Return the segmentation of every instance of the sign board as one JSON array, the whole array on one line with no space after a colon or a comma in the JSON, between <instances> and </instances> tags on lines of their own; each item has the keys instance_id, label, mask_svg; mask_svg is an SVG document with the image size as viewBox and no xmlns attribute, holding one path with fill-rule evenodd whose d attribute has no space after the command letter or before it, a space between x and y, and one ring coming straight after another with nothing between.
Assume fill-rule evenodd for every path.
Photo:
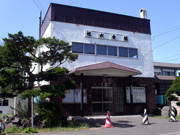
<instances>
[{"instance_id":1,"label":"sign board","mask_svg":"<svg viewBox=\"0 0 180 135\"><path fill-rule=\"evenodd\" d=\"M65 98L63 98L62 103L81 103L81 90L77 89L75 90L66 90L65 94ZM84 103L87 103L87 95L86 90L83 90L83 99Z\"/></svg>"}]
</instances>

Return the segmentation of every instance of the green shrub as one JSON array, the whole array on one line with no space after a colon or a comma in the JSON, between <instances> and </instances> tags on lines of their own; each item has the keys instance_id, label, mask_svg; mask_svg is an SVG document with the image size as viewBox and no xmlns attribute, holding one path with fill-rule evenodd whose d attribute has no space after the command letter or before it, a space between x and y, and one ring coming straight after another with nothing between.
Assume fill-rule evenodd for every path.
<instances>
[{"instance_id":1,"label":"green shrub","mask_svg":"<svg viewBox=\"0 0 180 135\"><path fill-rule=\"evenodd\" d=\"M166 95L168 101L178 101L178 97L177 97L174 95Z\"/></svg>"},{"instance_id":2,"label":"green shrub","mask_svg":"<svg viewBox=\"0 0 180 135\"><path fill-rule=\"evenodd\" d=\"M28 120L30 115L26 106L26 105L23 104L19 101L18 100L17 107L16 109L12 107L10 108L17 111L20 118L23 119Z\"/></svg>"},{"instance_id":3,"label":"green shrub","mask_svg":"<svg viewBox=\"0 0 180 135\"><path fill-rule=\"evenodd\" d=\"M24 133L30 134L34 133L38 133L38 132L35 128L29 127L24 129Z\"/></svg>"},{"instance_id":4,"label":"green shrub","mask_svg":"<svg viewBox=\"0 0 180 135\"><path fill-rule=\"evenodd\" d=\"M46 127L51 127L60 126L61 124L61 118L63 114L63 111L58 102L49 102L45 101L47 102L42 102L37 105L37 113L42 119L43 125Z\"/></svg>"},{"instance_id":5,"label":"green shrub","mask_svg":"<svg viewBox=\"0 0 180 135\"><path fill-rule=\"evenodd\" d=\"M89 125L86 123L84 123L76 121L69 121L69 123L68 127L75 128L81 128L79 129L83 128L81 129L85 128L83 129L88 128L89 128Z\"/></svg>"},{"instance_id":6,"label":"green shrub","mask_svg":"<svg viewBox=\"0 0 180 135\"><path fill-rule=\"evenodd\" d=\"M18 128L14 126L12 128L6 129L5 129L4 133L20 133L23 129L22 128Z\"/></svg>"},{"instance_id":7,"label":"green shrub","mask_svg":"<svg viewBox=\"0 0 180 135\"><path fill-rule=\"evenodd\" d=\"M180 106L180 102L177 102L176 105L179 106Z\"/></svg>"},{"instance_id":8,"label":"green shrub","mask_svg":"<svg viewBox=\"0 0 180 135\"><path fill-rule=\"evenodd\" d=\"M157 108L153 110L152 114L155 115L161 115L161 108Z\"/></svg>"}]
</instances>

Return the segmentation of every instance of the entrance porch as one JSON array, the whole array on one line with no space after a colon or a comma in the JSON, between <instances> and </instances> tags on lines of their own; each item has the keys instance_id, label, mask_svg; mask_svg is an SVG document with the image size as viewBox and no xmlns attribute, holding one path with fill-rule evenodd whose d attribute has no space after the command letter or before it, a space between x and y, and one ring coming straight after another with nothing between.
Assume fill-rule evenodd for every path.
<instances>
[{"instance_id":1,"label":"entrance porch","mask_svg":"<svg viewBox=\"0 0 180 135\"><path fill-rule=\"evenodd\" d=\"M108 110L113 114L136 114L143 113L145 106L151 112L155 107L155 95L153 86L154 86L154 78L131 77L135 75L141 74L141 72L134 69L122 66L108 62L104 62L106 63L101 63L83 67L77 68L73 71L71 73L72 78L76 81L76 89L81 90L81 102L72 104L64 104L65 108L69 108L68 111L74 115L82 115L80 116L89 115L106 114ZM152 99L151 106L149 101L150 97ZM86 101L83 100L86 99Z\"/></svg>"}]
</instances>

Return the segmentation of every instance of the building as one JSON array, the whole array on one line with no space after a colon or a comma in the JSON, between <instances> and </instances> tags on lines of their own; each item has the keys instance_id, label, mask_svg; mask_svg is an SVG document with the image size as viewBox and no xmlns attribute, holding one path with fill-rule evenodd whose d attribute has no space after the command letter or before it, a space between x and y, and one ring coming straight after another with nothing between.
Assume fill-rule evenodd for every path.
<instances>
[{"instance_id":1,"label":"building","mask_svg":"<svg viewBox=\"0 0 180 135\"><path fill-rule=\"evenodd\" d=\"M180 69L180 64L169 63L155 62L154 63L154 69L155 79L156 95L157 93L156 97L156 101L157 105L162 106L166 105L167 104L165 94L170 87L173 81L174 79L175 81L175 76L178 76L178 73Z\"/></svg>"},{"instance_id":2,"label":"building","mask_svg":"<svg viewBox=\"0 0 180 135\"><path fill-rule=\"evenodd\" d=\"M24 107L27 107L28 103L28 99L21 99L19 94L18 96L10 98L6 98L4 99L0 98L0 109L2 112L2 114L9 114L13 115L18 114L18 111L16 110L23 109L28 109ZM21 108L18 107L22 106L21 107Z\"/></svg>"},{"instance_id":3,"label":"building","mask_svg":"<svg viewBox=\"0 0 180 135\"><path fill-rule=\"evenodd\" d=\"M141 18L134 17L112 13L82 8L63 5L51 3L41 25L40 32L41 37L54 37L67 42L74 47L72 47L72 52L78 54L78 59L72 63L64 63L62 66L69 69L72 77L76 82L76 89L67 91L65 100L63 98L63 105L69 113L71 115L85 115L104 114L109 111L113 114L136 114L143 113L145 107L150 114L156 107L154 75L151 37L150 20L147 19L147 12L143 9L140 10ZM39 51L43 51L45 49L41 47Z\"/></svg>"}]
</instances>

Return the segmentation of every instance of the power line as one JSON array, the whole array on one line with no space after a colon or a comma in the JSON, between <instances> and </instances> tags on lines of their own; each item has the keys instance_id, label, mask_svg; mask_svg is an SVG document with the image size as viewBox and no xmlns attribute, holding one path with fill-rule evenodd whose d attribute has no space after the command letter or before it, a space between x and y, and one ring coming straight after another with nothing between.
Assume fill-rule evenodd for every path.
<instances>
[{"instance_id":1,"label":"power line","mask_svg":"<svg viewBox=\"0 0 180 135\"><path fill-rule=\"evenodd\" d=\"M42 10L45 11L39 0L37 0L38 3Z\"/></svg>"},{"instance_id":2,"label":"power line","mask_svg":"<svg viewBox=\"0 0 180 135\"><path fill-rule=\"evenodd\" d=\"M180 60L180 58L176 59L174 59L166 61L161 61L164 62L170 62Z\"/></svg>"},{"instance_id":3,"label":"power line","mask_svg":"<svg viewBox=\"0 0 180 135\"><path fill-rule=\"evenodd\" d=\"M42 11L43 14L45 15L42 9L41 9L35 1L36 0L33 0L33 1L37 7L38 7L40 11ZM56 30L56 28L54 26L54 28L56 31L57 33L57 35L59 35L58 30ZM47 15L47 17L51 22L51 20ZM38 3L41 5L40 2ZM43 6L41 6L41 7L42 7Z\"/></svg>"},{"instance_id":4,"label":"power line","mask_svg":"<svg viewBox=\"0 0 180 135\"><path fill-rule=\"evenodd\" d=\"M179 29L180 29L180 27L177 28L172 30L171 30L158 34L154 36L153 37L153 38L158 36L163 35L167 33L169 33L173 31L175 31Z\"/></svg>"},{"instance_id":5,"label":"power line","mask_svg":"<svg viewBox=\"0 0 180 135\"><path fill-rule=\"evenodd\" d=\"M174 57L179 56L180 54L176 54L176 55L171 56L160 59L156 60L157 61L167 59Z\"/></svg>"},{"instance_id":6,"label":"power line","mask_svg":"<svg viewBox=\"0 0 180 135\"><path fill-rule=\"evenodd\" d=\"M177 26L169 28L162 30L154 32L153 31L153 35L154 33L158 33L164 31L171 30L169 29L174 29L180 27L180 25L178 26Z\"/></svg>"},{"instance_id":7,"label":"power line","mask_svg":"<svg viewBox=\"0 0 180 135\"><path fill-rule=\"evenodd\" d=\"M180 38L180 36L177 37L166 42L153 48L153 50L154 50L162 46L164 46L164 45L177 39Z\"/></svg>"},{"instance_id":8,"label":"power line","mask_svg":"<svg viewBox=\"0 0 180 135\"><path fill-rule=\"evenodd\" d=\"M33 0L33 1L37 7L38 7L41 12L42 10L41 9L35 1L36 0Z\"/></svg>"}]
</instances>

